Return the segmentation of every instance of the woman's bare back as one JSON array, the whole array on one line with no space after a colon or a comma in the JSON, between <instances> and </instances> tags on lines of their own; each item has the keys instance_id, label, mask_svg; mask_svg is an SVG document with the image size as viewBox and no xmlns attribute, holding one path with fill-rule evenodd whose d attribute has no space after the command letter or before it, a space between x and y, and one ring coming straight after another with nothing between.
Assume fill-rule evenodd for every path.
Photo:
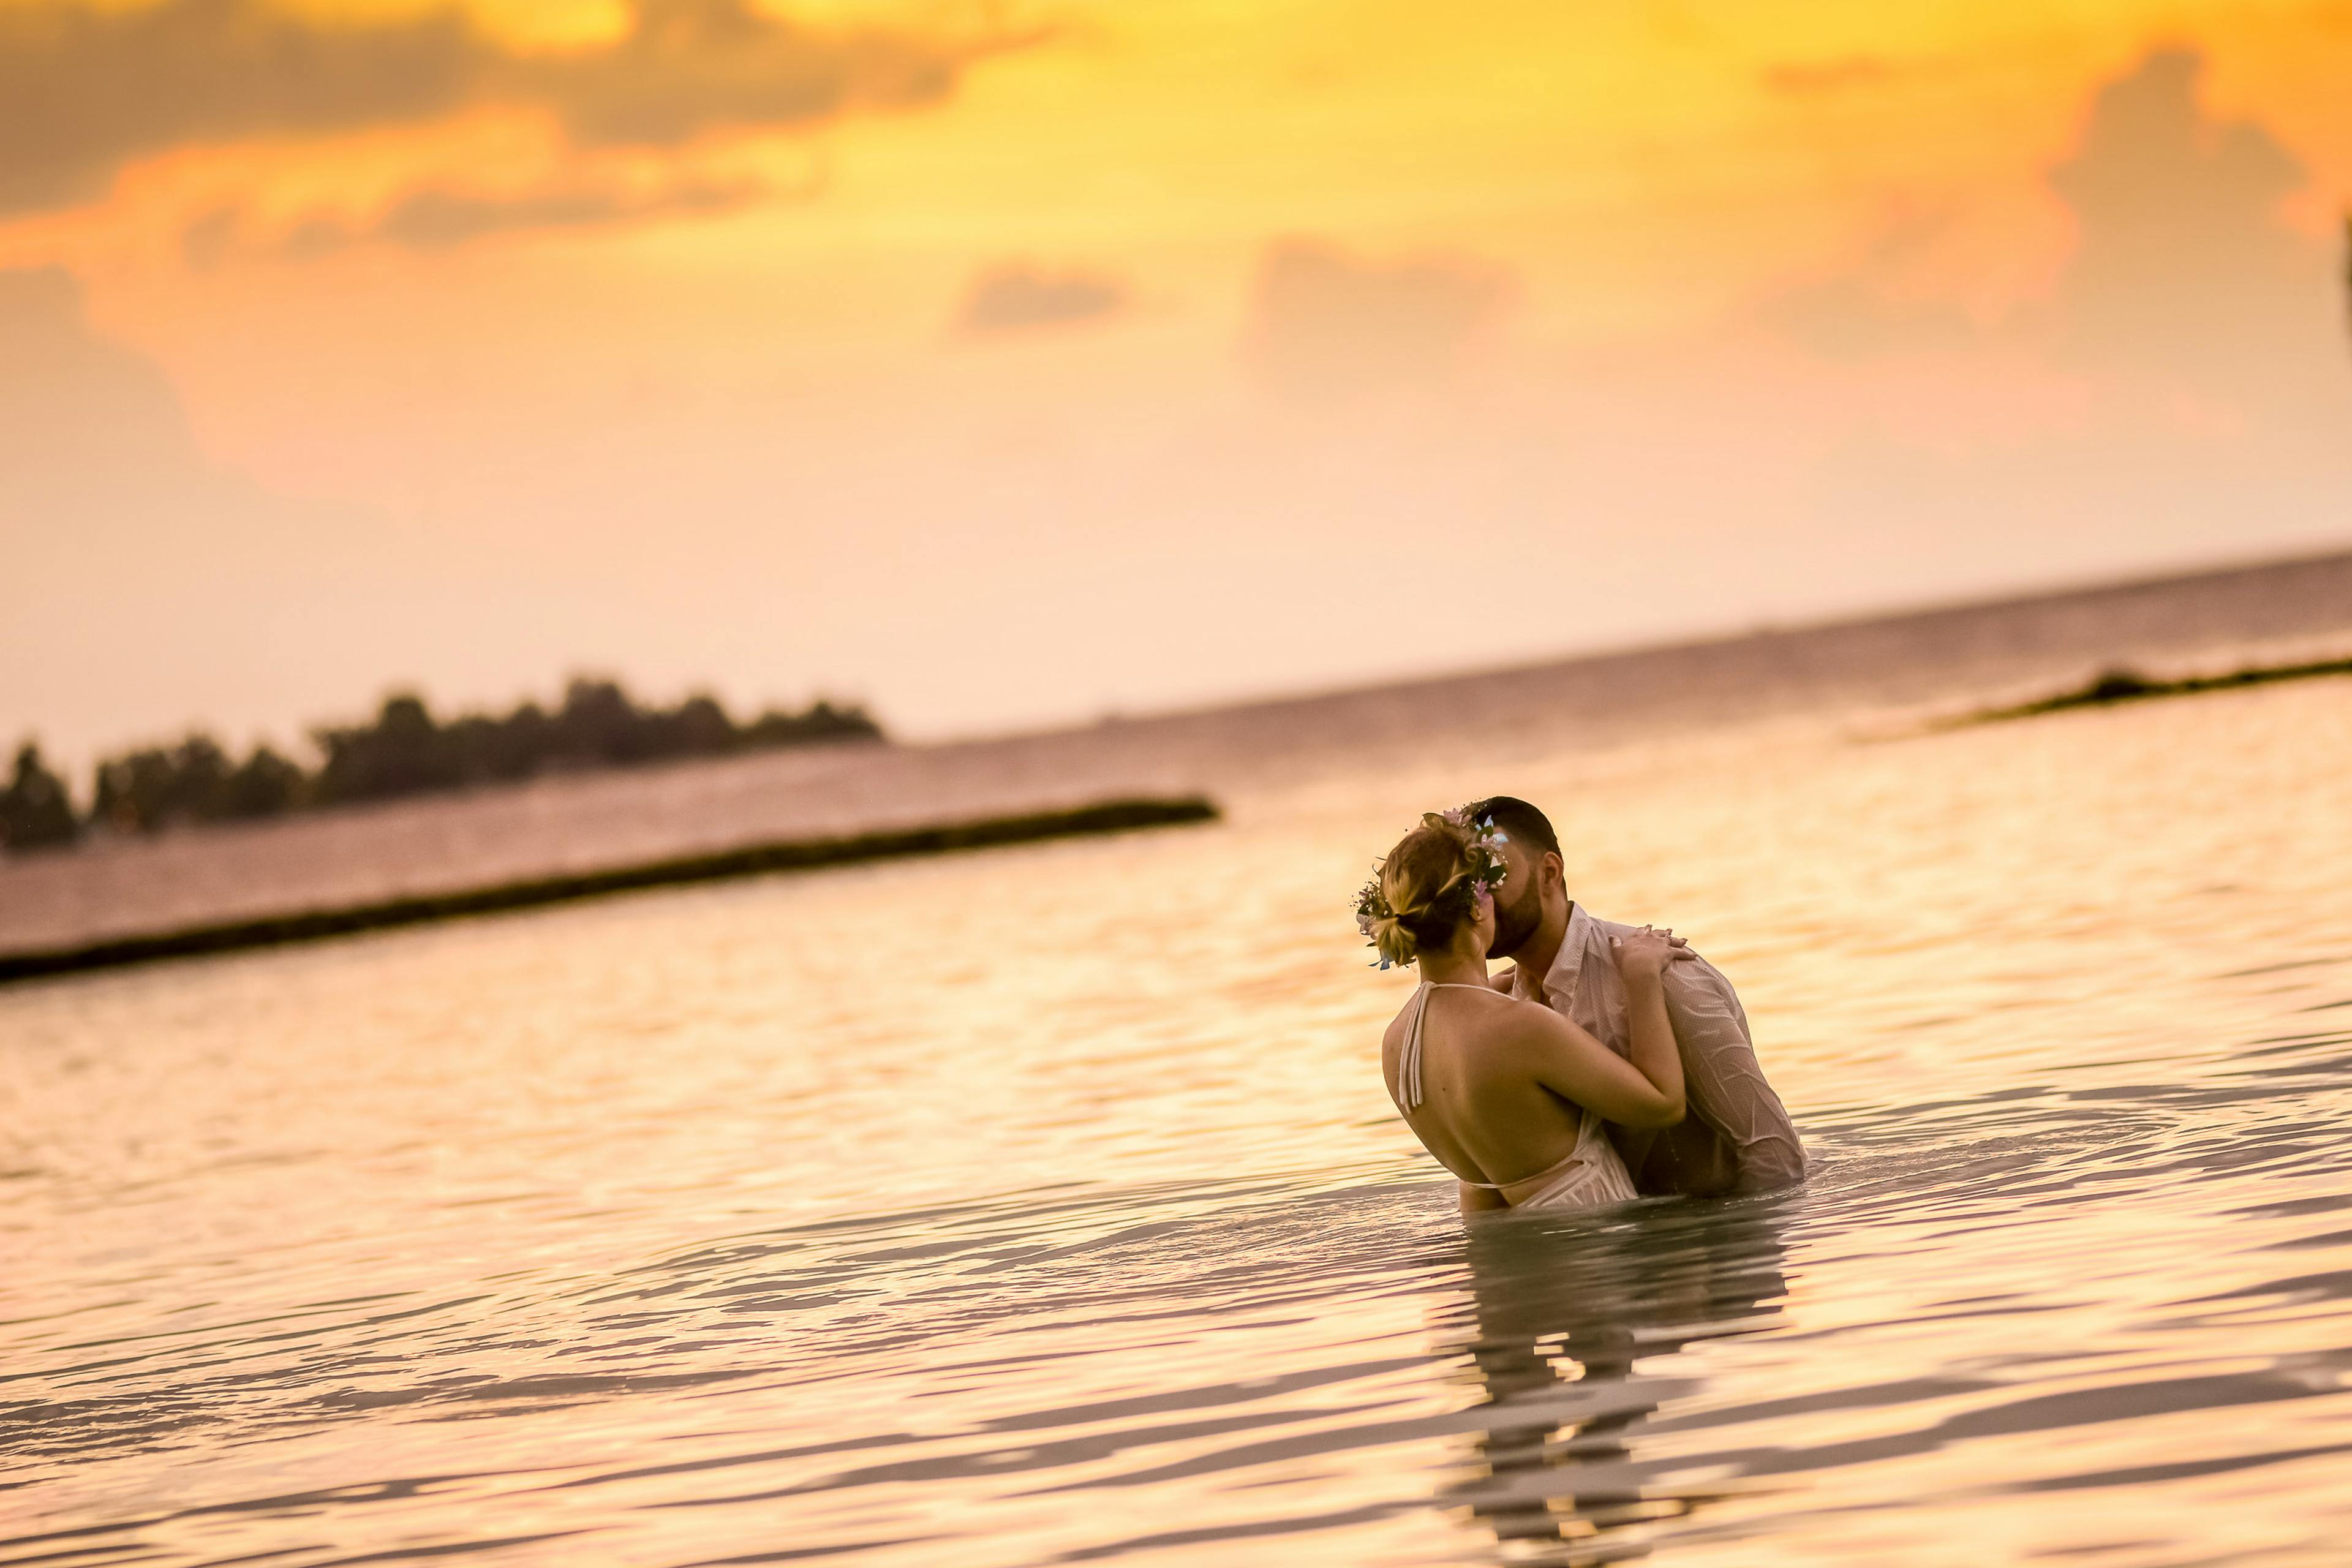
<instances>
[{"instance_id":1,"label":"woman's bare back","mask_svg":"<svg viewBox=\"0 0 2352 1568\"><path fill-rule=\"evenodd\" d=\"M1425 984L1390 1026L1383 1040L1383 1075L1407 1123L1428 1149L1458 1177L1475 1184L1505 1185L1544 1172L1576 1152L1586 1112L1538 1080L1510 1026L1515 1010L1540 1008L1482 987ZM1422 1013L1419 1063L1409 1065L1404 1057L1417 1011ZM1408 1066L1418 1066L1420 1094L1412 1097L1407 1080Z\"/></svg>"}]
</instances>

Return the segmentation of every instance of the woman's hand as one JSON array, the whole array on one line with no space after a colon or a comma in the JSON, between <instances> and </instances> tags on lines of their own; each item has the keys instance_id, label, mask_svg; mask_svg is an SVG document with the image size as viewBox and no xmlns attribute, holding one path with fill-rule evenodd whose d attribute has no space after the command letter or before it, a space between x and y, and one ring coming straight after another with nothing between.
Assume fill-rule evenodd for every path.
<instances>
[{"instance_id":1,"label":"woman's hand","mask_svg":"<svg viewBox=\"0 0 2352 1568\"><path fill-rule=\"evenodd\" d=\"M1629 982L1659 978L1670 963L1696 958L1696 953L1669 930L1662 931L1648 926L1622 937L1612 938L1612 951L1622 976Z\"/></svg>"}]
</instances>

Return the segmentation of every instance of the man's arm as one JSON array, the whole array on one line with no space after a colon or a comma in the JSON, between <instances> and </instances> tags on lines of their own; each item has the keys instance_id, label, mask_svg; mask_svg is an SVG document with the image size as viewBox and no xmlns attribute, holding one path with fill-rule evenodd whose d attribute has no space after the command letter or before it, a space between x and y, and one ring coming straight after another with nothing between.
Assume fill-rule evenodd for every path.
<instances>
[{"instance_id":1,"label":"man's arm","mask_svg":"<svg viewBox=\"0 0 2352 1568\"><path fill-rule=\"evenodd\" d=\"M1693 1110L1734 1147L1739 1190L1755 1191L1790 1184L1804 1178L1806 1163L1803 1148L1781 1100L1766 1079L1754 1049L1745 1013L1729 981L1704 961L1670 965L1665 977L1665 1001L1682 1058Z\"/></svg>"}]
</instances>

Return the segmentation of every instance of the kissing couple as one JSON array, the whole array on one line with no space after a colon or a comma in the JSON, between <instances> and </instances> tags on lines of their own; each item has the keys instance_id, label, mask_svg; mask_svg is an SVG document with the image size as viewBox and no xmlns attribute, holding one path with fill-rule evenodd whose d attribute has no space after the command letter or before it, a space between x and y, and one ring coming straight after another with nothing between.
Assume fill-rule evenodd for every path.
<instances>
[{"instance_id":1,"label":"kissing couple","mask_svg":"<svg viewBox=\"0 0 2352 1568\"><path fill-rule=\"evenodd\" d=\"M1423 820L1394 847L1357 900L1358 925L1379 952L1381 968L1418 963L1422 981L1383 1038L1383 1071L1393 1101L1423 1145L1459 1180L1463 1212L1506 1207L1582 1208L1654 1194L1708 1195L1764 1191L1802 1180L1806 1156L1784 1106L1761 1072L1742 1006L1728 980L1671 931L1601 921L1569 898L1559 839L1545 814L1523 800L1499 795ZM1490 976L1489 958L1510 959L1511 970Z\"/></svg>"}]
</instances>

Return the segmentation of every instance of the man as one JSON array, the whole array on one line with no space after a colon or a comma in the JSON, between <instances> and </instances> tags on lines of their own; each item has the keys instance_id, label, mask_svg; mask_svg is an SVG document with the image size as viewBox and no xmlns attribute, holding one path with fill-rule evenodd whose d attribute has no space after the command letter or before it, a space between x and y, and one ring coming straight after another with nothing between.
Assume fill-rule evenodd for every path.
<instances>
[{"instance_id":1,"label":"man","mask_svg":"<svg viewBox=\"0 0 2352 1568\"><path fill-rule=\"evenodd\" d=\"M1700 1195L1767 1190L1802 1180L1806 1159L1794 1126L1759 1064L1743 1009L1730 983L1710 964L1696 957L1665 969L1665 1000L1685 1074L1687 1114L1682 1123L1662 1131L1609 1127L1612 1141L1641 1193ZM1496 931L1488 956L1511 960L1514 967L1492 981L1497 990L1551 1007L1624 1057L1630 1052L1625 989L1611 956L1610 939L1635 929L1598 919L1568 898L1558 837L1545 815L1525 800L1497 795L1465 807L1473 822L1491 818L1501 836L1509 874L1495 893Z\"/></svg>"}]
</instances>

